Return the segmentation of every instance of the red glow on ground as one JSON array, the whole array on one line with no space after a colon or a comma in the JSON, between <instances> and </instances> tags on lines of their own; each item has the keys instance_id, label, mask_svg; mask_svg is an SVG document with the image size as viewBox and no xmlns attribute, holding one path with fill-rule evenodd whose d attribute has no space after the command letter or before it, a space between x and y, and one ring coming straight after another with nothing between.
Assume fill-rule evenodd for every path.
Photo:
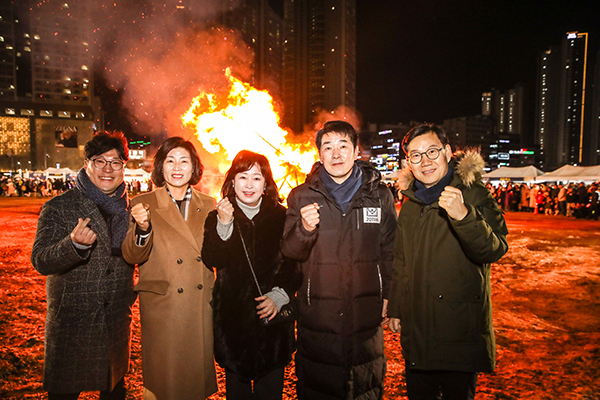
<instances>
[{"instance_id":1,"label":"red glow on ground","mask_svg":"<svg viewBox=\"0 0 600 400\"><path fill-rule=\"evenodd\" d=\"M506 216L509 229L509 253L492 268L494 319L498 349L498 367L494 373L480 375L477 396L477 400L509 399L600 399L600 235L600 223L569 218L509 212ZM46 399L41 384L45 306L45 278L35 272L29 261L38 215L43 199L0 198L0 327L0 399ZM386 331L386 350L388 361L385 399L405 399L404 368L398 336ZM141 369L139 331L139 318L136 302L131 368L126 380L129 392L128 399L141 399ZM289 366L286 372L285 399L295 399L293 367ZM218 384L223 389L211 399L225 399L222 372ZM85 393L80 399L96 399L98 394Z\"/></svg>"}]
</instances>

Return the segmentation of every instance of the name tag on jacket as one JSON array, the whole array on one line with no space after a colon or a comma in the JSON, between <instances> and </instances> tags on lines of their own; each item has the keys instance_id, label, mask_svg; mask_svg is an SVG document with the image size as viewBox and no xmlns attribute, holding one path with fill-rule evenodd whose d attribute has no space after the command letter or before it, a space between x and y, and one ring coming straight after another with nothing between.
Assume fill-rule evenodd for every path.
<instances>
[{"instance_id":1,"label":"name tag on jacket","mask_svg":"<svg viewBox=\"0 0 600 400\"><path fill-rule=\"evenodd\" d=\"M381 208L377 207L366 207L364 208L363 209L363 222L366 223L370 223L379 224L381 221Z\"/></svg>"}]
</instances>

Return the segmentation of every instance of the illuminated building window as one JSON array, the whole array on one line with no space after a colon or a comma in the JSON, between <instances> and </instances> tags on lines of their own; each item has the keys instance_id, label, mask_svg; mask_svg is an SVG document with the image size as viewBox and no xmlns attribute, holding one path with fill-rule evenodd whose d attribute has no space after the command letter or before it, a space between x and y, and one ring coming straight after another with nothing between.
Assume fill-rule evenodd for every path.
<instances>
[{"instance_id":1,"label":"illuminated building window","mask_svg":"<svg viewBox=\"0 0 600 400\"><path fill-rule=\"evenodd\" d=\"M30 153L30 145L29 122L29 118L9 117L0 117L0 124L4 129L0 129L0 154L25 155Z\"/></svg>"},{"instance_id":2,"label":"illuminated building window","mask_svg":"<svg viewBox=\"0 0 600 400\"><path fill-rule=\"evenodd\" d=\"M21 109L21 115L25 115L27 116L34 115L34 111L31 109Z\"/></svg>"},{"instance_id":3,"label":"illuminated building window","mask_svg":"<svg viewBox=\"0 0 600 400\"><path fill-rule=\"evenodd\" d=\"M13 108L6 108L5 111L6 114L11 115L15 115L16 113L15 109Z\"/></svg>"},{"instance_id":4,"label":"illuminated building window","mask_svg":"<svg viewBox=\"0 0 600 400\"><path fill-rule=\"evenodd\" d=\"M70 118L71 114L69 111L59 111L58 113L58 117L65 118Z\"/></svg>"},{"instance_id":5,"label":"illuminated building window","mask_svg":"<svg viewBox=\"0 0 600 400\"><path fill-rule=\"evenodd\" d=\"M41 110L40 112L40 116L51 116L49 117L53 116L53 112L49 110Z\"/></svg>"}]
</instances>

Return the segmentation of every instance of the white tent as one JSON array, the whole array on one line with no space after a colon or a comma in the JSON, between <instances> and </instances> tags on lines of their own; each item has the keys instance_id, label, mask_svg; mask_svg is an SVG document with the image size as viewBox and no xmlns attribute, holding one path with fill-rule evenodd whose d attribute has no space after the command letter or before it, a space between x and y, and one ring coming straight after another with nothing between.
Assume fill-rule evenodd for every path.
<instances>
[{"instance_id":1,"label":"white tent","mask_svg":"<svg viewBox=\"0 0 600 400\"><path fill-rule=\"evenodd\" d=\"M540 170L533 166L519 167L504 167L504 166L495 170L483 175L482 178L487 179L511 179L528 181L531 180L537 180L537 177L544 175L544 172Z\"/></svg>"},{"instance_id":2,"label":"white tent","mask_svg":"<svg viewBox=\"0 0 600 400\"><path fill-rule=\"evenodd\" d=\"M588 182L592 182L600 180L600 165L583 167L584 166L578 166L566 165L554 171L545 174L541 177L540 181L565 181Z\"/></svg>"},{"instance_id":3,"label":"white tent","mask_svg":"<svg viewBox=\"0 0 600 400\"><path fill-rule=\"evenodd\" d=\"M125 168L124 173L124 180L130 182L134 180L137 180L141 182L145 181L150 180L151 174L140 168L136 169L133 169Z\"/></svg>"},{"instance_id":4,"label":"white tent","mask_svg":"<svg viewBox=\"0 0 600 400\"><path fill-rule=\"evenodd\" d=\"M382 175L383 182L384 181L393 181L397 180L400 174L401 170L397 170L388 174Z\"/></svg>"},{"instance_id":5,"label":"white tent","mask_svg":"<svg viewBox=\"0 0 600 400\"><path fill-rule=\"evenodd\" d=\"M54 168L50 167L43 171L44 175L48 178L59 178L66 179L66 175L69 175L74 174L74 171L68 168Z\"/></svg>"}]
</instances>

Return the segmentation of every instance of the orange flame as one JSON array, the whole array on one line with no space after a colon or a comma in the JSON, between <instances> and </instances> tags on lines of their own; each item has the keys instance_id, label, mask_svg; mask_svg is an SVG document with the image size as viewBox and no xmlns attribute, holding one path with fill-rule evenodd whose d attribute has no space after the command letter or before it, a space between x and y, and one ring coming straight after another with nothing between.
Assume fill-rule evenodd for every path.
<instances>
[{"instance_id":1,"label":"orange flame","mask_svg":"<svg viewBox=\"0 0 600 400\"><path fill-rule=\"evenodd\" d=\"M274 108L271 95L266 91L260 91L232 76L230 70L226 69L226 75L230 82L230 91L225 97L212 93L202 93L193 99L190 108L181 118L186 126L192 128L205 150L212 154L222 154L223 160L218 166L219 172L223 174L230 166L232 160L240 150L248 150L262 154L268 158L281 195L285 198L293 188L304 181L313 164L319 158L316 150L310 143L295 143L286 139L290 134L279 126L280 118Z\"/></svg>"}]
</instances>

